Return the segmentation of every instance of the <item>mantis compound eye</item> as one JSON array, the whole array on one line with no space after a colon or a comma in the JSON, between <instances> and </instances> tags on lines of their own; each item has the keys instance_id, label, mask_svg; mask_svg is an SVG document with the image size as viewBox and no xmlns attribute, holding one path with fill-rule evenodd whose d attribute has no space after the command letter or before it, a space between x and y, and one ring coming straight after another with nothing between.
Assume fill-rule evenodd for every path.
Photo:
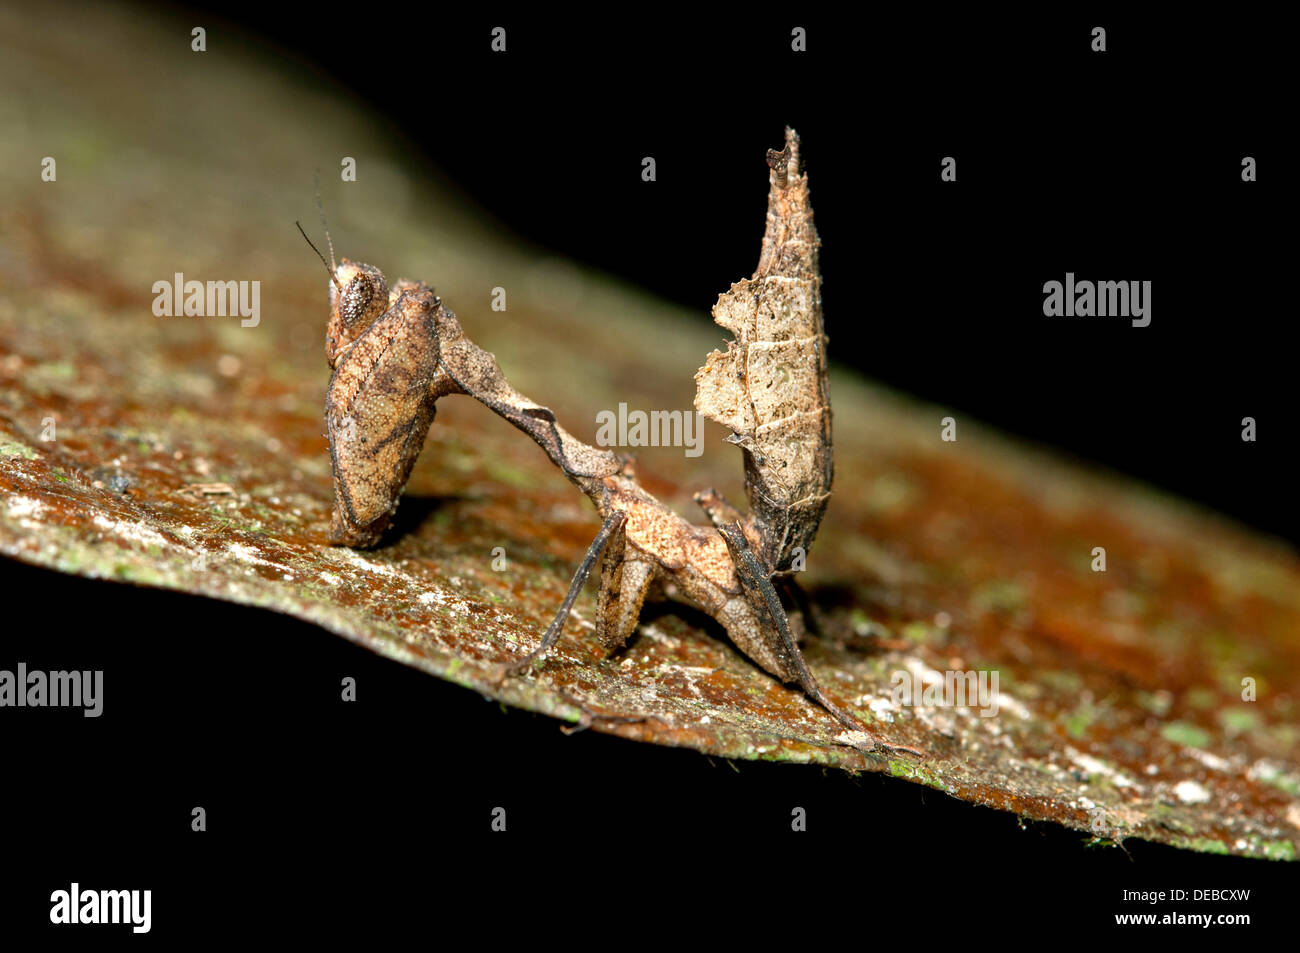
<instances>
[{"instance_id":1,"label":"mantis compound eye","mask_svg":"<svg viewBox=\"0 0 1300 953\"><path fill-rule=\"evenodd\" d=\"M385 313L389 306L387 284L381 271L375 267L343 259L336 272L337 284L330 287L331 312L327 333L326 350L329 363L333 366L341 353L345 350L376 320Z\"/></svg>"}]
</instances>

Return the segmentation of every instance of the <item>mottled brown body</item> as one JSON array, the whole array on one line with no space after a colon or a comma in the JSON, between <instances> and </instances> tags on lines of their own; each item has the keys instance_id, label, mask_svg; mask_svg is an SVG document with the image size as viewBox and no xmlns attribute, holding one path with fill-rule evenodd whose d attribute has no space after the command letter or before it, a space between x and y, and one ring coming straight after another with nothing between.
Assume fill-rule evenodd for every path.
<instances>
[{"instance_id":1,"label":"mottled brown body","mask_svg":"<svg viewBox=\"0 0 1300 953\"><path fill-rule=\"evenodd\" d=\"M438 356L436 314L442 305L429 289L401 290L394 288L392 307L347 338L330 336L335 369L327 392L326 417L334 482L335 504L331 525L331 542L361 547L376 545L387 526L435 415L435 400L445 391Z\"/></svg>"},{"instance_id":2,"label":"mottled brown body","mask_svg":"<svg viewBox=\"0 0 1300 953\"><path fill-rule=\"evenodd\" d=\"M750 513L742 525L749 542L760 552L769 572L788 572L795 554L807 555L829 499L833 474L830 413L818 253L820 243L814 226L806 176L800 165L798 137L789 129L784 150L769 152L770 180L767 220L758 267L751 278L733 284L712 309L715 322L735 335L725 352L713 351L697 374L697 410L733 431L729 440L742 448Z\"/></svg>"},{"instance_id":3,"label":"mottled brown body","mask_svg":"<svg viewBox=\"0 0 1300 953\"><path fill-rule=\"evenodd\" d=\"M710 489L696 497L714 525L691 525L644 490L637 481L631 458L585 444L560 427L551 411L510 387L493 356L468 340L454 315L425 285L401 280L389 292L377 268L347 261L332 269L327 354L334 369L325 407L336 488L331 541L359 547L374 546L387 526L442 396L455 393L472 396L528 434L594 504L604 522L539 648L502 672L519 674L554 645L588 574L601 564L596 626L598 638L611 652L622 647L635 629L644 600L656 591L697 605L720 622L741 652L783 681L793 682L858 734L853 742L869 749L880 744L858 719L831 701L808 670L772 579L787 575L793 556L810 545L829 497L832 469L817 247L805 177L798 165L798 137L788 129L785 150L769 153L770 189L767 227L757 272L719 298L714 318L737 336L725 353L713 352L698 374L697 408L730 428L744 453L750 514L745 516Z\"/></svg>"}]
</instances>

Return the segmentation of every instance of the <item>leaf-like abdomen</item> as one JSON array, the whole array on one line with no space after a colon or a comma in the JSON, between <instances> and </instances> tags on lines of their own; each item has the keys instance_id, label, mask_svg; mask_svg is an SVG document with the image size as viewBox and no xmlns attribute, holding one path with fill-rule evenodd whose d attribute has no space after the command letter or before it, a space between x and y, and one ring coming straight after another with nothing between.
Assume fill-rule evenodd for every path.
<instances>
[{"instance_id":1,"label":"leaf-like abdomen","mask_svg":"<svg viewBox=\"0 0 1300 953\"><path fill-rule=\"evenodd\" d=\"M726 351L713 351L696 376L698 411L733 431L733 440L744 452L751 525L763 542L763 558L772 569L785 568L797 547L806 550L813 540L830 491L833 472L829 399L827 391L826 340L823 328L817 238L806 180L798 155L798 137L788 129L785 150L770 155L768 215L758 268L750 279L739 281L720 297L712 312L716 323L734 333Z\"/></svg>"}]
</instances>

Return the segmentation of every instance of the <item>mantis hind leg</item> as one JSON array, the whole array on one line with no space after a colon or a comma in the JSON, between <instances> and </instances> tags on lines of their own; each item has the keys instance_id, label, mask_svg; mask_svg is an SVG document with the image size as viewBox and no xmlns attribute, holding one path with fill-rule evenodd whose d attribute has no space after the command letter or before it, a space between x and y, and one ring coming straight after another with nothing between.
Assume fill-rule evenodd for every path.
<instances>
[{"instance_id":1,"label":"mantis hind leg","mask_svg":"<svg viewBox=\"0 0 1300 953\"><path fill-rule=\"evenodd\" d=\"M856 717L840 708L825 694L808 668L789 626L785 610L767 572L749 545L737 524L718 526L730 550L742 586L748 599L762 623L767 640L775 643L772 648L793 681L797 682L804 691L848 727L871 734L865 725Z\"/></svg>"},{"instance_id":2,"label":"mantis hind leg","mask_svg":"<svg viewBox=\"0 0 1300 953\"><path fill-rule=\"evenodd\" d=\"M767 642L775 643L771 647L790 674L789 680L797 682L806 694L818 703L844 725L867 736L867 748L881 747L905 751L922 756L922 752L907 747L890 745L879 740L857 717L838 706L821 688L809 669L791 631L785 611L768 572L750 547L739 525L718 525L719 529L727 543L743 588L758 618L763 621L763 634Z\"/></svg>"},{"instance_id":3,"label":"mantis hind leg","mask_svg":"<svg viewBox=\"0 0 1300 953\"><path fill-rule=\"evenodd\" d=\"M507 667L506 674L515 675L531 667L535 661L551 649L557 641L574 603L583 586L610 539L616 533L622 535L621 531L626 519L626 513L614 510L604 521L599 532L589 548L571 583L569 590L557 614L544 634L541 644L529 655Z\"/></svg>"}]
</instances>

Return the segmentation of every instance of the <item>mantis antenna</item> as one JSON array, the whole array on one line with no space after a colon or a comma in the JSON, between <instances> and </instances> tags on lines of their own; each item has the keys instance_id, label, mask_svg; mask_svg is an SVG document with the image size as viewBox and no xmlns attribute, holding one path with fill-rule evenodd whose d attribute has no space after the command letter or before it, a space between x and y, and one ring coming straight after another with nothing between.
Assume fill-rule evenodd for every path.
<instances>
[{"instance_id":1,"label":"mantis antenna","mask_svg":"<svg viewBox=\"0 0 1300 953\"><path fill-rule=\"evenodd\" d=\"M318 256L329 273L331 280L338 291L342 294L342 289L333 270L331 270L330 265L325 259L323 255L306 234L299 221L295 221L295 224L304 238L312 249Z\"/></svg>"},{"instance_id":2,"label":"mantis antenna","mask_svg":"<svg viewBox=\"0 0 1300 953\"><path fill-rule=\"evenodd\" d=\"M314 188L316 201L322 224L323 229L326 236L328 246L331 253L330 258L330 264L333 270L337 270L334 251L332 243L332 239L328 230L319 187L319 170L314 170Z\"/></svg>"}]
</instances>

